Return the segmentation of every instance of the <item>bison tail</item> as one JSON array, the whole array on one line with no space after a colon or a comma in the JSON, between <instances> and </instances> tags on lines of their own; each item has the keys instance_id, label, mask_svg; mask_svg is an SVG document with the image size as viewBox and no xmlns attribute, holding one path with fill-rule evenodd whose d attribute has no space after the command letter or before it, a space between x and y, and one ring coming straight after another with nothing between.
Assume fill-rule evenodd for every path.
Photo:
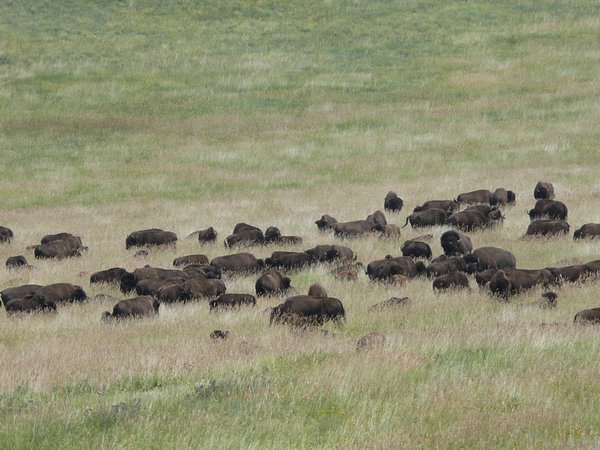
<instances>
[{"instance_id":1,"label":"bison tail","mask_svg":"<svg viewBox=\"0 0 600 450\"><path fill-rule=\"evenodd\" d=\"M407 216L406 221L402 228L404 228L408 225L410 217L410 216L411 215Z\"/></svg>"}]
</instances>

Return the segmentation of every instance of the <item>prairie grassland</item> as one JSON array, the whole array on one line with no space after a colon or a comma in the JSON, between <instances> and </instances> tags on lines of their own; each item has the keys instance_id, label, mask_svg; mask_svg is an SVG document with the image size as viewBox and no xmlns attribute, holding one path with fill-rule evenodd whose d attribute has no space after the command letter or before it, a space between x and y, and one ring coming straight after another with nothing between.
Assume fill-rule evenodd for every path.
<instances>
[{"instance_id":1,"label":"prairie grassland","mask_svg":"<svg viewBox=\"0 0 600 450\"><path fill-rule=\"evenodd\" d=\"M23 253L36 268L16 271L0 270L0 289L27 283L71 282L82 286L90 297L100 293L123 298L116 288L89 286L89 274L108 267L170 266L174 257L199 252L212 257L232 252L220 244L237 222L277 226L285 233L305 238L298 250L339 240L318 232L313 222L326 212L342 221L362 218L381 207L386 192L394 189L405 201L405 209L387 220L402 225L413 207L431 198L450 198L471 189L505 187L517 193L517 206L506 209L502 227L471 233L476 246L493 245L512 250L520 268L555 266L600 259L600 241L573 242L571 236L521 240L529 222L525 211L533 206L532 188L540 178L554 182L558 198L568 204L571 232L586 222L600 222L600 152L599 11L594 2L365 2L250 2L232 1L99 3L93 2L6 2L0 5L0 223L15 230L15 240L0 248L0 260ZM98 317L114 303L106 299L62 307L55 316L0 317L0 448L450 448L596 448L600 439L597 419L600 330L571 324L576 311L599 305L600 283L591 282L560 287L557 308L545 311L536 305L542 289L532 290L504 305L476 290L435 295L430 280L417 279L400 288L372 283L364 277L355 282L337 282L329 272L335 267L323 265L290 274L296 293L318 281L347 307L347 325L303 333L268 324L268 310L282 298L259 299L256 308L209 314L207 304L163 305L158 319L106 325ZM82 257L63 261L36 261L26 247L55 231L77 232L90 249ZM383 241L374 236L346 241L364 263L400 252L402 241L431 232L434 254L441 254L439 238L445 227L420 230L404 228L400 240ZM139 260L123 247L128 232L153 226L175 231L180 238L176 248L151 250L147 259ZM383 350L356 352L356 339L375 330L387 336ZM202 246L183 237L210 224L219 231L218 244ZM394 296L409 296L409 305L391 312L369 313L369 306ZM225 278L228 292L253 292L255 276ZM229 329L232 338L216 343L207 338L213 329ZM278 248L251 248L262 258Z\"/></svg>"}]
</instances>

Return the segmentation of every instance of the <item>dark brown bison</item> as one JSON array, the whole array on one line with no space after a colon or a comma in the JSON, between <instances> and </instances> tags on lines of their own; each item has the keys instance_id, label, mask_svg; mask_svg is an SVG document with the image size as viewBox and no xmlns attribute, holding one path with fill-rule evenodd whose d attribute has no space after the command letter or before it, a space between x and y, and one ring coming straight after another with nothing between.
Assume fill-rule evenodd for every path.
<instances>
[{"instance_id":1,"label":"dark brown bison","mask_svg":"<svg viewBox=\"0 0 600 450\"><path fill-rule=\"evenodd\" d=\"M568 209L566 205L560 201L545 199L539 199L536 203L533 209L528 212L530 219L533 220L543 218L558 220L566 220L568 216Z\"/></svg>"},{"instance_id":2,"label":"dark brown bison","mask_svg":"<svg viewBox=\"0 0 600 450\"><path fill-rule=\"evenodd\" d=\"M580 239L584 239L600 237L600 224L594 223L585 224L574 232L573 239L575 240Z\"/></svg>"},{"instance_id":3,"label":"dark brown bison","mask_svg":"<svg viewBox=\"0 0 600 450\"><path fill-rule=\"evenodd\" d=\"M441 235L440 240L445 255L450 256L469 254L473 249L472 239L467 235L457 230L448 230Z\"/></svg>"},{"instance_id":4,"label":"dark brown bison","mask_svg":"<svg viewBox=\"0 0 600 450\"><path fill-rule=\"evenodd\" d=\"M383 231L385 226L387 225L387 220L383 212L379 210L378 210L373 213L367 216L366 219L371 221L375 223L376 227L374 228L378 231Z\"/></svg>"},{"instance_id":5,"label":"dark brown bison","mask_svg":"<svg viewBox=\"0 0 600 450\"><path fill-rule=\"evenodd\" d=\"M288 298L281 304L272 309L270 317L270 324L277 323L288 323L297 326L310 326L321 325L327 321L332 321L340 325L345 319L345 311L342 303L338 298L324 297L313 297L306 295L299 295Z\"/></svg>"},{"instance_id":6,"label":"dark brown bison","mask_svg":"<svg viewBox=\"0 0 600 450\"><path fill-rule=\"evenodd\" d=\"M384 210L390 212L400 212L403 206L403 201L394 191L389 191L386 195L384 199Z\"/></svg>"},{"instance_id":7,"label":"dark brown bison","mask_svg":"<svg viewBox=\"0 0 600 450\"><path fill-rule=\"evenodd\" d=\"M272 295L278 295L291 288L291 279L282 275L279 271L273 269L262 274L257 280L255 284L255 289L257 296Z\"/></svg>"},{"instance_id":8,"label":"dark brown bison","mask_svg":"<svg viewBox=\"0 0 600 450\"><path fill-rule=\"evenodd\" d=\"M118 267L112 268L95 272L90 276L90 284L106 283L108 284L115 283L120 285L122 277L128 273L126 269Z\"/></svg>"},{"instance_id":9,"label":"dark brown bison","mask_svg":"<svg viewBox=\"0 0 600 450\"><path fill-rule=\"evenodd\" d=\"M9 228L2 226L0 226L0 243L10 243L14 235L13 231Z\"/></svg>"},{"instance_id":10,"label":"dark brown bison","mask_svg":"<svg viewBox=\"0 0 600 450\"><path fill-rule=\"evenodd\" d=\"M267 244L297 245L303 242L302 238L298 236L289 236L281 235L279 228L272 226L266 229L264 235L264 243Z\"/></svg>"},{"instance_id":11,"label":"dark brown bison","mask_svg":"<svg viewBox=\"0 0 600 450\"><path fill-rule=\"evenodd\" d=\"M178 279L158 278L150 278L141 280L137 283L135 287L135 291L138 296L148 295L152 296L157 297L160 290L165 287L171 285L175 283L183 283L183 281Z\"/></svg>"},{"instance_id":12,"label":"dark brown bison","mask_svg":"<svg viewBox=\"0 0 600 450\"><path fill-rule=\"evenodd\" d=\"M590 272L587 265L583 264L574 265L559 267L551 267L547 268L555 276L558 283L565 282L577 282L590 275Z\"/></svg>"},{"instance_id":13,"label":"dark brown bison","mask_svg":"<svg viewBox=\"0 0 600 450\"><path fill-rule=\"evenodd\" d=\"M321 262L344 261L351 261L356 259L356 255L351 248L339 245L318 245L310 249L304 251L316 260L315 261Z\"/></svg>"},{"instance_id":14,"label":"dark brown bison","mask_svg":"<svg viewBox=\"0 0 600 450\"><path fill-rule=\"evenodd\" d=\"M469 288L469 281L467 277L464 272L455 272L439 276L434 279L432 285L434 291L439 291L452 289L456 289Z\"/></svg>"},{"instance_id":15,"label":"dark brown bison","mask_svg":"<svg viewBox=\"0 0 600 450\"><path fill-rule=\"evenodd\" d=\"M186 302L192 299L192 294L187 290L182 281L163 285L158 288L155 297L162 303L169 303Z\"/></svg>"},{"instance_id":16,"label":"dark brown bison","mask_svg":"<svg viewBox=\"0 0 600 450\"><path fill-rule=\"evenodd\" d=\"M183 282L183 287L191 299L213 298L225 293L226 291L226 287L223 281L219 279L207 278L192 278Z\"/></svg>"},{"instance_id":17,"label":"dark brown bison","mask_svg":"<svg viewBox=\"0 0 600 450\"><path fill-rule=\"evenodd\" d=\"M600 308L592 308L590 309L585 309L577 312L574 318L574 323L587 324L600 324Z\"/></svg>"},{"instance_id":18,"label":"dark brown bison","mask_svg":"<svg viewBox=\"0 0 600 450\"><path fill-rule=\"evenodd\" d=\"M14 256L8 257L5 264L7 269L12 269L29 266L29 265L24 255L20 255L18 256Z\"/></svg>"},{"instance_id":19,"label":"dark brown bison","mask_svg":"<svg viewBox=\"0 0 600 450\"><path fill-rule=\"evenodd\" d=\"M191 277L186 271L171 269L156 268L148 266L135 269L133 273L127 272L121 277L120 286L121 292L126 293L136 289L137 284L144 280L155 279L159 279L165 281L163 285L169 284L166 281L176 282L177 281L183 281Z\"/></svg>"},{"instance_id":20,"label":"dark brown bison","mask_svg":"<svg viewBox=\"0 0 600 450\"><path fill-rule=\"evenodd\" d=\"M458 272L464 272L466 269L466 264L461 256L453 256L447 257L443 254L442 257L438 257L431 263L427 266L426 271L428 277L435 277L439 276L453 273Z\"/></svg>"},{"instance_id":21,"label":"dark brown bison","mask_svg":"<svg viewBox=\"0 0 600 450\"><path fill-rule=\"evenodd\" d=\"M563 220L543 219L539 219L530 223L525 234L527 236L550 236L562 234L568 234L570 227L568 223Z\"/></svg>"},{"instance_id":22,"label":"dark brown bison","mask_svg":"<svg viewBox=\"0 0 600 450\"><path fill-rule=\"evenodd\" d=\"M7 314L11 315L19 313L48 312L52 312L56 311L56 304L51 300L35 295L30 295L22 298L15 298L5 303L5 307Z\"/></svg>"},{"instance_id":23,"label":"dark brown bison","mask_svg":"<svg viewBox=\"0 0 600 450\"><path fill-rule=\"evenodd\" d=\"M490 204L498 206L509 205L513 205L516 201L516 195L513 191L507 190L503 188L499 188L494 191Z\"/></svg>"},{"instance_id":24,"label":"dark brown bison","mask_svg":"<svg viewBox=\"0 0 600 450\"><path fill-rule=\"evenodd\" d=\"M401 247L401 251L404 256L415 258L422 258L431 259L432 255L431 247L427 243L415 240L406 240Z\"/></svg>"},{"instance_id":25,"label":"dark brown bison","mask_svg":"<svg viewBox=\"0 0 600 450\"><path fill-rule=\"evenodd\" d=\"M83 251L88 249L82 245L81 238L70 233L63 232L57 234L44 236L41 240L41 245L34 246L34 256L38 259L50 259L52 258L61 259L80 256Z\"/></svg>"},{"instance_id":26,"label":"dark brown bison","mask_svg":"<svg viewBox=\"0 0 600 450\"><path fill-rule=\"evenodd\" d=\"M387 255L384 259L371 262L367 266L367 274L371 280L378 281L388 281L395 275L402 275L408 278L413 278L422 273L425 273L425 265L420 261L416 263L412 258L404 256L400 257L394 257Z\"/></svg>"},{"instance_id":27,"label":"dark brown bison","mask_svg":"<svg viewBox=\"0 0 600 450\"><path fill-rule=\"evenodd\" d=\"M536 185L534 189L534 199L548 199L552 200L554 197L554 188L552 184L548 182L539 181Z\"/></svg>"},{"instance_id":28,"label":"dark brown bison","mask_svg":"<svg viewBox=\"0 0 600 450\"><path fill-rule=\"evenodd\" d=\"M245 273L254 272L261 269L264 265L264 261L261 259L257 259L253 254L245 252L216 257L211 260L210 265L219 267L223 272L234 273Z\"/></svg>"},{"instance_id":29,"label":"dark brown bison","mask_svg":"<svg viewBox=\"0 0 600 450\"><path fill-rule=\"evenodd\" d=\"M450 213L443 209L436 208L432 208L426 210L415 212L408 216L404 225L403 228L407 226L409 222L412 228L442 225L446 222L446 220Z\"/></svg>"},{"instance_id":30,"label":"dark brown bison","mask_svg":"<svg viewBox=\"0 0 600 450\"><path fill-rule=\"evenodd\" d=\"M526 290L539 286L548 287L556 281L556 277L548 269L534 269L530 270L526 269L506 268L497 272L491 279L489 285L490 291L494 294L506 299L511 295L514 295Z\"/></svg>"},{"instance_id":31,"label":"dark brown bison","mask_svg":"<svg viewBox=\"0 0 600 450\"><path fill-rule=\"evenodd\" d=\"M209 302L210 311L217 309L225 309L238 308L242 306L256 306L256 299L253 295L249 294L222 294L217 298Z\"/></svg>"},{"instance_id":32,"label":"dark brown bison","mask_svg":"<svg viewBox=\"0 0 600 450\"><path fill-rule=\"evenodd\" d=\"M308 290L308 294L307 295L314 297L328 297L328 296L327 292L323 286L318 283L312 283Z\"/></svg>"},{"instance_id":33,"label":"dark brown bison","mask_svg":"<svg viewBox=\"0 0 600 450\"><path fill-rule=\"evenodd\" d=\"M492 269L488 269L480 272L475 273L475 278L476 282L481 289L486 288L489 283L494 275L498 271L497 267Z\"/></svg>"},{"instance_id":34,"label":"dark brown bison","mask_svg":"<svg viewBox=\"0 0 600 450\"><path fill-rule=\"evenodd\" d=\"M151 246L156 246L175 245L178 236L173 232L163 230L154 228L155 229L138 230L129 234L126 239L126 250L132 247Z\"/></svg>"},{"instance_id":35,"label":"dark brown bison","mask_svg":"<svg viewBox=\"0 0 600 450\"><path fill-rule=\"evenodd\" d=\"M478 209L467 209L453 214L447 218L446 223L447 224L462 230L471 231L487 227L495 224L502 220L503 216L499 210L493 210L486 215Z\"/></svg>"},{"instance_id":36,"label":"dark brown bison","mask_svg":"<svg viewBox=\"0 0 600 450\"><path fill-rule=\"evenodd\" d=\"M157 299L150 296L140 296L123 300L114 305L112 314L107 311L102 314L102 320L149 317L153 317L159 314L160 303Z\"/></svg>"},{"instance_id":37,"label":"dark brown bison","mask_svg":"<svg viewBox=\"0 0 600 450\"><path fill-rule=\"evenodd\" d=\"M512 268L516 267L516 260L514 255L510 251L495 247L488 246L476 249L471 253L464 256L463 259L466 265L466 272L471 273L482 272L488 269L493 269Z\"/></svg>"},{"instance_id":38,"label":"dark brown bison","mask_svg":"<svg viewBox=\"0 0 600 450\"><path fill-rule=\"evenodd\" d=\"M192 264L183 268L183 272L187 274L191 278L197 277L210 278L221 278L222 272L220 268L216 266L208 264Z\"/></svg>"},{"instance_id":39,"label":"dark brown bison","mask_svg":"<svg viewBox=\"0 0 600 450\"><path fill-rule=\"evenodd\" d=\"M191 255L188 255L175 258L173 262L173 266L180 267L180 266L197 265L208 265L209 261L208 257L203 254L195 254Z\"/></svg>"},{"instance_id":40,"label":"dark brown bison","mask_svg":"<svg viewBox=\"0 0 600 450\"><path fill-rule=\"evenodd\" d=\"M329 215L326 214L321 216L320 220L315 221L315 225L316 224L318 229L322 231L328 231L332 229L334 225L338 223L336 219L333 217Z\"/></svg>"},{"instance_id":41,"label":"dark brown bison","mask_svg":"<svg viewBox=\"0 0 600 450\"><path fill-rule=\"evenodd\" d=\"M214 229L213 227L209 227L206 229L197 231L196 233L198 238L199 243L204 243L215 242L217 238L217 233Z\"/></svg>"},{"instance_id":42,"label":"dark brown bison","mask_svg":"<svg viewBox=\"0 0 600 450\"><path fill-rule=\"evenodd\" d=\"M370 220L356 220L358 221L344 222L339 222L333 225L334 235L342 237L355 237L363 235L369 233L373 232L378 231L378 225L374 221Z\"/></svg>"},{"instance_id":43,"label":"dark brown bison","mask_svg":"<svg viewBox=\"0 0 600 450\"><path fill-rule=\"evenodd\" d=\"M471 204L484 203L491 204L493 196L493 193L489 190L485 189L477 190L459 194L455 200L459 203Z\"/></svg>"},{"instance_id":44,"label":"dark brown bison","mask_svg":"<svg viewBox=\"0 0 600 450\"><path fill-rule=\"evenodd\" d=\"M225 247L259 245L264 244L265 241L263 232L259 229L242 229L242 230L230 235L226 237L224 241Z\"/></svg>"},{"instance_id":45,"label":"dark brown bison","mask_svg":"<svg viewBox=\"0 0 600 450\"><path fill-rule=\"evenodd\" d=\"M0 292L0 296L4 304L14 299L27 297L35 293L42 286L37 284L27 284L5 289Z\"/></svg>"},{"instance_id":46,"label":"dark brown bison","mask_svg":"<svg viewBox=\"0 0 600 450\"><path fill-rule=\"evenodd\" d=\"M265 259L264 263L265 267L289 269L295 269L304 267L313 263L317 262L312 255L304 252L277 251L272 253L271 257Z\"/></svg>"},{"instance_id":47,"label":"dark brown bison","mask_svg":"<svg viewBox=\"0 0 600 450\"><path fill-rule=\"evenodd\" d=\"M419 212L431 209L441 209L449 213L453 213L459 209L459 205L457 201L453 200L430 200L414 208L413 212Z\"/></svg>"},{"instance_id":48,"label":"dark brown bison","mask_svg":"<svg viewBox=\"0 0 600 450\"><path fill-rule=\"evenodd\" d=\"M87 300L87 295L84 290L80 286L67 283L52 283L54 284L47 285L40 288L35 291L34 296L44 297L48 301L53 302L57 304L65 302L81 302Z\"/></svg>"}]
</instances>

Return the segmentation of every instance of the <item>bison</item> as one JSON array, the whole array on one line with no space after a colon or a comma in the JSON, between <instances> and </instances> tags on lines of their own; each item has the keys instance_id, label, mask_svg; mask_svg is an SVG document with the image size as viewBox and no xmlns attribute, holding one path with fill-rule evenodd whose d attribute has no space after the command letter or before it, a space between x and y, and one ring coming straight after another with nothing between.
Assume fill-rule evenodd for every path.
<instances>
[{"instance_id":1,"label":"bison","mask_svg":"<svg viewBox=\"0 0 600 450\"><path fill-rule=\"evenodd\" d=\"M250 294L222 294L217 298L209 302L210 312L216 309L237 308L244 306L255 306L256 302L256 298Z\"/></svg>"},{"instance_id":2,"label":"bison","mask_svg":"<svg viewBox=\"0 0 600 450\"><path fill-rule=\"evenodd\" d=\"M419 212L431 209L441 209L449 213L453 213L459 209L459 205L457 201L453 200L430 200L414 208L413 212Z\"/></svg>"},{"instance_id":3,"label":"bison","mask_svg":"<svg viewBox=\"0 0 600 450\"><path fill-rule=\"evenodd\" d=\"M5 300L5 309L9 315L20 313L47 312L52 312L56 311L56 303L51 300L33 294L22 298L15 298L7 302Z\"/></svg>"},{"instance_id":4,"label":"bison","mask_svg":"<svg viewBox=\"0 0 600 450\"><path fill-rule=\"evenodd\" d=\"M475 250L470 254L465 255L463 259L466 265L466 272L471 273L482 272L488 269L495 269L512 268L516 267L516 260L514 255L510 251L495 247L487 246L489 247L481 247Z\"/></svg>"},{"instance_id":5,"label":"bison","mask_svg":"<svg viewBox=\"0 0 600 450\"><path fill-rule=\"evenodd\" d=\"M151 317L159 314L160 303L157 299L150 296L140 296L123 300L114 305L112 314L107 311L102 314L101 318L106 321L112 319L138 318L141 317Z\"/></svg>"},{"instance_id":6,"label":"bison","mask_svg":"<svg viewBox=\"0 0 600 450\"><path fill-rule=\"evenodd\" d=\"M312 283L308 290L308 294L307 295L314 297L328 297L328 296L327 292L323 286L317 283Z\"/></svg>"},{"instance_id":7,"label":"bison","mask_svg":"<svg viewBox=\"0 0 600 450\"><path fill-rule=\"evenodd\" d=\"M531 220L543 218L558 220L566 220L568 215L568 209L566 205L560 201L545 199L539 199L535 204L534 208L529 211L528 214Z\"/></svg>"},{"instance_id":8,"label":"bison","mask_svg":"<svg viewBox=\"0 0 600 450\"><path fill-rule=\"evenodd\" d=\"M568 234L570 227L568 223L563 220L543 219L539 219L530 223L524 236L550 236L562 234Z\"/></svg>"},{"instance_id":9,"label":"bison","mask_svg":"<svg viewBox=\"0 0 600 450\"><path fill-rule=\"evenodd\" d=\"M534 189L534 199L547 199L552 200L554 197L554 188L552 183L547 182L539 181L536 185Z\"/></svg>"},{"instance_id":10,"label":"bison","mask_svg":"<svg viewBox=\"0 0 600 450\"><path fill-rule=\"evenodd\" d=\"M427 243L416 240L408 240L404 242L401 248L401 251L404 256L415 258L422 258L431 259L432 255L431 247Z\"/></svg>"},{"instance_id":11,"label":"bison","mask_svg":"<svg viewBox=\"0 0 600 450\"><path fill-rule=\"evenodd\" d=\"M107 284L115 283L120 285L122 278L128 273L126 269L118 267L112 268L95 272L90 276L90 284L106 283Z\"/></svg>"},{"instance_id":12,"label":"bison","mask_svg":"<svg viewBox=\"0 0 600 450\"><path fill-rule=\"evenodd\" d=\"M400 212L403 206L403 201L394 191L389 191L386 195L384 199L384 210L390 212Z\"/></svg>"},{"instance_id":13,"label":"bison","mask_svg":"<svg viewBox=\"0 0 600 450\"><path fill-rule=\"evenodd\" d=\"M84 290L80 286L67 283L54 283L38 288L34 293L35 296L43 297L47 300L55 303L70 302L81 302L87 300L87 295Z\"/></svg>"},{"instance_id":14,"label":"bison","mask_svg":"<svg viewBox=\"0 0 600 450\"><path fill-rule=\"evenodd\" d=\"M490 204L498 206L509 205L513 205L516 201L516 195L513 191L507 190L503 188L499 188L494 191Z\"/></svg>"},{"instance_id":15,"label":"bison","mask_svg":"<svg viewBox=\"0 0 600 450\"><path fill-rule=\"evenodd\" d=\"M585 224L574 232L573 239L575 240L580 239L595 238L600 236L600 224L594 223Z\"/></svg>"},{"instance_id":16,"label":"bison","mask_svg":"<svg viewBox=\"0 0 600 450\"><path fill-rule=\"evenodd\" d=\"M19 256L14 256L8 257L5 264L7 269L12 269L29 266L29 265L26 258L22 255L17 255Z\"/></svg>"},{"instance_id":17,"label":"bison","mask_svg":"<svg viewBox=\"0 0 600 450\"><path fill-rule=\"evenodd\" d=\"M13 231L9 228L4 226L0 226L0 243L10 243L14 235Z\"/></svg>"},{"instance_id":18,"label":"bison","mask_svg":"<svg viewBox=\"0 0 600 450\"><path fill-rule=\"evenodd\" d=\"M473 246L471 238L462 232L455 230L448 230L441 235L440 240L445 255L449 256L462 255L468 254L473 250Z\"/></svg>"},{"instance_id":19,"label":"bison","mask_svg":"<svg viewBox=\"0 0 600 450\"><path fill-rule=\"evenodd\" d=\"M459 204L462 203L471 204L484 203L491 204L493 197L493 193L489 190L485 189L477 190L459 194L456 199Z\"/></svg>"},{"instance_id":20,"label":"bison","mask_svg":"<svg viewBox=\"0 0 600 450\"><path fill-rule=\"evenodd\" d=\"M434 291L439 291L453 289L469 288L469 281L467 277L464 272L455 272L443 275L437 276L433 281L432 285Z\"/></svg>"},{"instance_id":21,"label":"bison","mask_svg":"<svg viewBox=\"0 0 600 450\"><path fill-rule=\"evenodd\" d=\"M223 272L236 273L242 273L253 272L262 269L264 262L262 259L257 259L253 254L245 252L216 257L211 260L210 265L219 267Z\"/></svg>"},{"instance_id":22,"label":"bison","mask_svg":"<svg viewBox=\"0 0 600 450\"><path fill-rule=\"evenodd\" d=\"M404 225L403 228L407 226L409 222L412 228L432 226L439 225L443 225L450 214L449 212L443 209L437 208L432 208L422 211L414 212L408 216Z\"/></svg>"},{"instance_id":23,"label":"bison","mask_svg":"<svg viewBox=\"0 0 600 450\"><path fill-rule=\"evenodd\" d=\"M302 326L306 327L310 326L321 325L328 320L341 325L345 319L345 311L342 303L339 299L330 297L313 297L306 295L299 295L288 298L281 304L272 309L270 317L270 326L274 323L288 323L297 326Z\"/></svg>"},{"instance_id":24,"label":"bison","mask_svg":"<svg viewBox=\"0 0 600 450\"><path fill-rule=\"evenodd\" d=\"M574 318L574 323L587 324L600 324L600 308L592 308L590 309L585 309L577 312Z\"/></svg>"},{"instance_id":25,"label":"bison","mask_svg":"<svg viewBox=\"0 0 600 450\"><path fill-rule=\"evenodd\" d=\"M334 235L342 237L355 237L359 236L376 231L381 230L378 224L371 220L356 220L358 221L345 222L341 223L339 222L333 225Z\"/></svg>"},{"instance_id":26,"label":"bison","mask_svg":"<svg viewBox=\"0 0 600 450\"><path fill-rule=\"evenodd\" d=\"M334 225L338 223L336 219L329 215L325 214L323 215L322 215L320 219L314 222L317 226L317 228L321 231L328 231L332 229Z\"/></svg>"},{"instance_id":27,"label":"bison","mask_svg":"<svg viewBox=\"0 0 600 450\"><path fill-rule=\"evenodd\" d=\"M161 229L153 228L154 229L138 230L129 234L126 239L126 250L132 247L153 246L158 246L175 245L178 236L173 232L165 231Z\"/></svg>"},{"instance_id":28,"label":"bison","mask_svg":"<svg viewBox=\"0 0 600 450\"><path fill-rule=\"evenodd\" d=\"M277 295L287 290L291 287L291 280L289 277L285 277L278 271L273 269L262 274L257 280L255 284L255 289L257 296L272 295Z\"/></svg>"},{"instance_id":29,"label":"bison","mask_svg":"<svg viewBox=\"0 0 600 450\"><path fill-rule=\"evenodd\" d=\"M490 279L489 287L491 292L505 299L512 295L517 294L523 291L539 286L547 287L555 282L556 278L551 271L544 269L534 269L530 270L526 269L507 268L499 271Z\"/></svg>"}]
</instances>

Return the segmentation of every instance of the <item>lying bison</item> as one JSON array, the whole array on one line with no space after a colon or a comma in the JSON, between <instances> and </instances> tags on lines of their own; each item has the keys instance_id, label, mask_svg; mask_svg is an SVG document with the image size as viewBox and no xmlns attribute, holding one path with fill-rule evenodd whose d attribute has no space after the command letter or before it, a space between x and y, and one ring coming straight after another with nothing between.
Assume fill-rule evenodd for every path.
<instances>
[{"instance_id":1,"label":"lying bison","mask_svg":"<svg viewBox=\"0 0 600 450\"><path fill-rule=\"evenodd\" d=\"M338 223L336 219L329 215L325 214L324 213L319 220L315 221L315 223L320 231L328 231L332 229L333 229L334 225Z\"/></svg>"},{"instance_id":2,"label":"lying bison","mask_svg":"<svg viewBox=\"0 0 600 450\"><path fill-rule=\"evenodd\" d=\"M41 240L41 244L33 246L34 250L34 255L36 259L63 259L73 257L80 256L83 251L88 249L82 245L81 238L70 233L64 232L56 234L44 236Z\"/></svg>"},{"instance_id":3,"label":"lying bison","mask_svg":"<svg viewBox=\"0 0 600 450\"><path fill-rule=\"evenodd\" d=\"M426 243L421 241L415 240L406 240L402 246L401 249L403 256L407 256L413 258L423 258L430 259L432 256L432 251L430 246Z\"/></svg>"},{"instance_id":4,"label":"lying bison","mask_svg":"<svg viewBox=\"0 0 600 450\"><path fill-rule=\"evenodd\" d=\"M467 277L464 272L455 272L439 276L434 279L432 285L434 291L440 291L454 289L460 289L469 288L469 282Z\"/></svg>"},{"instance_id":5,"label":"lying bison","mask_svg":"<svg viewBox=\"0 0 600 450\"><path fill-rule=\"evenodd\" d=\"M114 283L120 285L122 277L128 273L126 269L118 267L112 268L95 272L90 276L90 284L95 284L104 283L109 284Z\"/></svg>"},{"instance_id":6,"label":"lying bison","mask_svg":"<svg viewBox=\"0 0 600 450\"><path fill-rule=\"evenodd\" d=\"M72 302L81 302L87 300L87 295L84 290L80 286L67 283L54 283L38 288L33 295L43 297L47 300L55 303Z\"/></svg>"},{"instance_id":7,"label":"lying bison","mask_svg":"<svg viewBox=\"0 0 600 450\"><path fill-rule=\"evenodd\" d=\"M306 295L299 295L288 298L281 304L272 309L270 317L270 324L277 323L288 323L297 326L310 326L321 325L329 320L340 325L345 319L345 313L343 305L339 299L330 297L314 297Z\"/></svg>"},{"instance_id":8,"label":"lying bison","mask_svg":"<svg viewBox=\"0 0 600 450\"><path fill-rule=\"evenodd\" d=\"M556 277L548 269L533 269L531 270L525 269L505 268L507 269L497 271L492 277L489 283L489 288L492 293L502 298L506 299L510 296L535 287L537 286L548 287L556 281Z\"/></svg>"},{"instance_id":9,"label":"lying bison","mask_svg":"<svg viewBox=\"0 0 600 450\"><path fill-rule=\"evenodd\" d=\"M449 213L453 213L459 209L459 203L454 200L430 200L414 208L413 212L419 212L431 209L441 209Z\"/></svg>"},{"instance_id":10,"label":"lying bison","mask_svg":"<svg viewBox=\"0 0 600 450\"><path fill-rule=\"evenodd\" d=\"M56 303L44 297L34 295L30 295L23 298L16 298L4 303L7 314L11 315L19 313L48 312L52 312L56 311Z\"/></svg>"},{"instance_id":11,"label":"lying bison","mask_svg":"<svg viewBox=\"0 0 600 450\"><path fill-rule=\"evenodd\" d=\"M266 272L258 278L255 284L255 289L257 296L274 295L278 295L291 288L291 279L282 275L279 271L273 269Z\"/></svg>"},{"instance_id":12,"label":"lying bison","mask_svg":"<svg viewBox=\"0 0 600 450\"><path fill-rule=\"evenodd\" d=\"M413 278L420 274L425 273L426 268L422 261L415 262L412 258L404 256L400 257L392 257L391 255L387 255L384 259L373 261L367 265L367 274L372 281L390 281L394 275L402 275L408 278Z\"/></svg>"},{"instance_id":13,"label":"lying bison","mask_svg":"<svg viewBox=\"0 0 600 450\"><path fill-rule=\"evenodd\" d=\"M105 321L113 319L138 318L141 317L150 317L158 315L160 303L157 299L150 296L140 296L119 301L113 308L112 314L106 310L100 318Z\"/></svg>"},{"instance_id":14,"label":"lying bison","mask_svg":"<svg viewBox=\"0 0 600 450\"><path fill-rule=\"evenodd\" d=\"M530 223L526 231L525 236L552 236L562 234L568 234L570 227L568 223L563 220L543 219L539 219Z\"/></svg>"},{"instance_id":15,"label":"lying bison","mask_svg":"<svg viewBox=\"0 0 600 450\"><path fill-rule=\"evenodd\" d=\"M574 318L574 323L587 324L600 324L600 308L592 308L590 309L585 309L577 312Z\"/></svg>"},{"instance_id":16,"label":"lying bison","mask_svg":"<svg viewBox=\"0 0 600 450\"><path fill-rule=\"evenodd\" d=\"M509 205L514 205L516 201L516 195L513 191L507 190L503 188L499 188L494 191L490 204L498 206Z\"/></svg>"},{"instance_id":17,"label":"lying bison","mask_svg":"<svg viewBox=\"0 0 600 450\"><path fill-rule=\"evenodd\" d=\"M245 252L216 257L211 260L210 265L219 267L223 272L234 273L244 273L253 272L262 269L264 262L262 259L257 259L253 254Z\"/></svg>"},{"instance_id":18,"label":"lying bison","mask_svg":"<svg viewBox=\"0 0 600 450\"><path fill-rule=\"evenodd\" d=\"M14 269L22 267L28 267L29 265L26 258L22 255L17 255L19 256L14 256L8 257L5 263L7 269Z\"/></svg>"},{"instance_id":19,"label":"lying bison","mask_svg":"<svg viewBox=\"0 0 600 450\"><path fill-rule=\"evenodd\" d=\"M531 220L543 218L558 220L566 220L568 216L568 209L565 204L559 201L546 199L539 199L535 204L534 208L529 211L528 214Z\"/></svg>"},{"instance_id":20,"label":"lying bison","mask_svg":"<svg viewBox=\"0 0 600 450\"><path fill-rule=\"evenodd\" d=\"M210 311L217 309L225 309L238 308L242 306L256 306L256 299L253 295L249 294L229 294L222 294L217 298L209 302Z\"/></svg>"},{"instance_id":21,"label":"lying bison","mask_svg":"<svg viewBox=\"0 0 600 450\"><path fill-rule=\"evenodd\" d=\"M167 231L160 229L152 228L154 229L138 230L129 234L126 239L126 250L132 247L151 246L156 246L175 245L178 236L173 232Z\"/></svg>"},{"instance_id":22,"label":"lying bison","mask_svg":"<svg viewBox=\"0 0 600 450\"><path fill-rule=\"evenodd\" d=\"M473 273L482 272L488 269L512 268L516 267L516 258L509 250L489 246L476 249L470 254L465 255L463 259L466 265L466 273Z\"/></svg>"}]
</instances>

